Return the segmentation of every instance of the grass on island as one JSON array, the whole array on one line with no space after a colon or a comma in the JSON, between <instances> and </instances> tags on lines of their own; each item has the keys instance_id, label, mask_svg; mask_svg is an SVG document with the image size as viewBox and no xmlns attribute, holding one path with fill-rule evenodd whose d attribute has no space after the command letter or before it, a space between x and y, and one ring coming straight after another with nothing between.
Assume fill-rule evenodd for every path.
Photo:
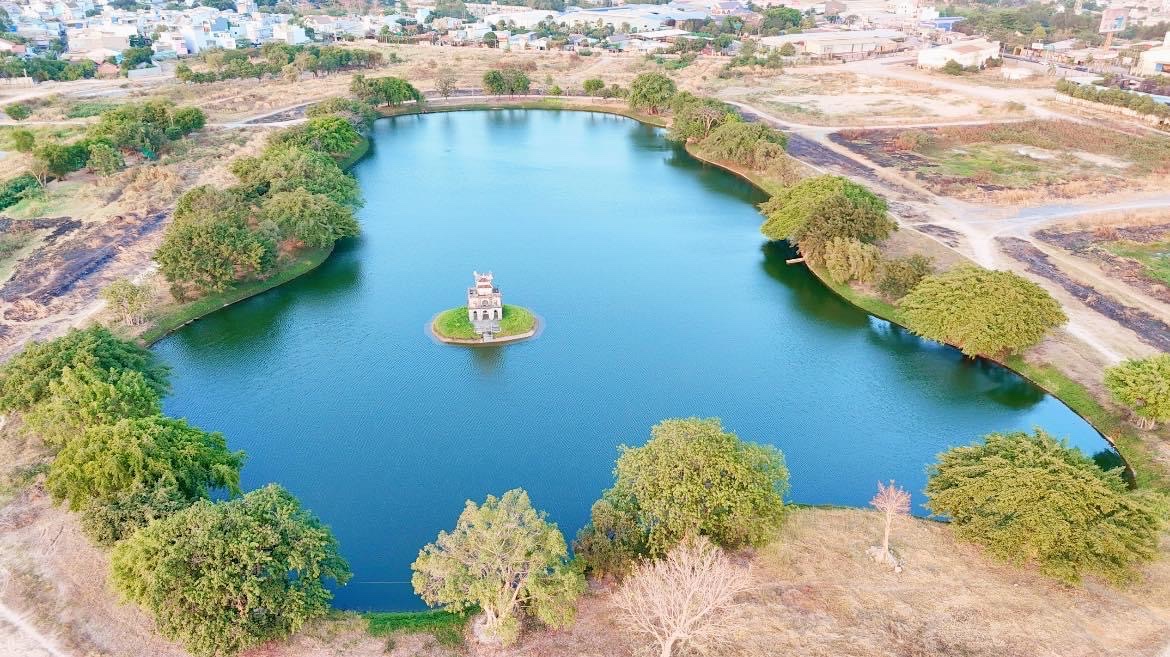
<instances>
[{"instance_id":1,"label":"grass on island","mask_svg":"<svg viewBox=\"0 0 1170 657\"><path fill-rule=\"evenodd\" d=\"M159 313L153 317L151 326L141 334L140 339L144 344L149 345L189 322L231 304L276 287L294 279L314 269L326 260L332 251L331 247L306 248L287 261L278 265L277 271L267 278L245 281L224 291L212 293L189 302L172 304L163 307Z\"/></svg>"},{"instance_id":2,"label":"grass on island","mask_svg":"<svg viewBox=\"0 0 1170 657\"><path fill-rule=\"evenodd\" d=\"M453 613L441 610L429 610L417 612L371 612L364 614L369 634L373 636L387 636L397 633L428 633L434 636L441 646L456 647L462 645L464 631L470 617L470 613Z\"/></svg>"},{"instance_id":3,"label":"grass on island","mask_svg":"<svg viewBox=\"0 0 1170 657\"><path fill-rule=\"evenodd\" d=\"M439 314L434 321L433 327L436 333L443 337L453 339L474 340L480 337L474 330L465 305L444 311ZM505 304L503 308L503 316L500 322L500 332L496 337L505 337L525 333L534 329L536 320L534 315L524 307Z\"/></svg>"}]
</instances>

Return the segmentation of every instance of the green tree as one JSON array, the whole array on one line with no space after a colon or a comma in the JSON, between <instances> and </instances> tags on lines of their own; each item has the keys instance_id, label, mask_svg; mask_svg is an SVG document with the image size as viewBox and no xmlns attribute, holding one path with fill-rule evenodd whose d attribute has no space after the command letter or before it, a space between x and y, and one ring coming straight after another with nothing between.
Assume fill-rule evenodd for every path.
<instances>
[{"instance_id":1,"label":"green tree","mask_svg":"<svg viewBox=\"0 0 1170 657\"><path fill-rule=\"evenodd\" d=\"M86 365L81 364L64 368L59 379L49 382L49 395L26 413L26 427L41 438L49 446L58 449L90 427L116 423L122 419L147 417L161 413L159 393L150 384L141 372L133 369L100 371Z\"/></svg>"},{"instance_id":2,"label":"green tree","mask_svg":"<svg viewBox=\"0 0 1170 657\"><path fill-rule=\"evenodd\" d=\"M573 545L574 555L586 565L594 578L612 577L621 578L628 574L638 558L647 553L646 532L639 523L638 510L635 501L628 497L622 498L611 492L594 503L591 509L590 522L579 531Z\"/></svg>"},{"instance_id":3,"label":"green tree","mask_svg":"<svg viewBox=\"0 0 1170 657\"><path fill-rule=\"evenodd\" d=\"M967 356L981 355L994 356L1017 352L1038 343L1048 332L1068 320L1060 306L1044 289L1012 272L988 270L972 266L964 266L925 278L900 301L900 308L911 330L927 338L956 345Z\"/></svg>"},{"instance_id":4,"label":"green tree","mask_svg":"<svg viewBox=\"0 0 1170 657\"><path fill-rule=\"evenodd\" d=\"M911 291L919 282L934 271L933 260L919 253L905 258L883 261L878 275L877 286L878 291L887 299L893 301L898 301Z\"/></svg>"},{"instance_id":5,"label":"green tree","mask_svg":"<svg viewBox=\"0 0 1170 657\"><path fill-rule=\"evenodd\" d=\"M276 263L276 248L272 240L251 230L243 222L221 217L197 223L174 223L167 229L162 242L154 257L162 273L171 283L181 286L190 286L201 292L222 291L236 281L268 273Z\"/></svg>"},{"instance_id":6,"label":"green tree","mask_svg":"<svg viewBox=\"0 0 1170 657\"><path fill-rule=\"evenodd\" d=\"M734 434L723 430L718 419L667 419L652 428L650 440L642 447L621 446L615 470L615 486L603 495L619 509L633 504L639 524L646 535L646 549L651 556L661 556L688 534L704 535L723 547L734 548L760 545L771 539L784 517L783 497L788 487L788 473L781 453L773 447L743 441Z\"/></svg>"},{"instance_id":7,"label":"green tree","mask_svg":"<svg viewBox=\"0 0 1170 657\"><path fill-rule=\"evenodd\" d=\"M271 195L265 202L261 211L262 218L274 222L283 236L295 239L309 246L320 247L331 245L337 240L359 234L359 225L351 209L341 205L326 196L309 192L302 188Z\"/></svg>"},{"instance_id":8,"label":"green tree","mask_svg":"<svg viewBox=\"0 0 1170 657\"><path fill-rule=\"evenodd\" d=\"M795 46L791 43L784 43L779 50L779 54L782 56L791 57L797 54Z\"/></svg>"},{"instance_id":9,"label":"green tree","mask_svg":"<svg viewBox=\"0 0 1170 657\"><path fill-rule=\"evenodd\" d=\"M137 68L141 65L148 65L152 63L153 51L150 47L131 47L123 50L120 67L124 76L130 70Z\"/></svg>"},{"instance_id":10,"label":"green tree","mask_svg":"<svg viewBox=\"0 0 1170 657\"><path fill-rule=\"evenodd\" d=\"M192 500L206 497L209 490L222 488L238 494L239 470L243 462L243 452L228 452L223 434L206 432L188 425L185 421L156 416L124 419L116 423L89 426L78 436L68 441L51 464L45 486L55 500L67 502L70 510L78 510L86 503L140 487L152 489L161 484L175 488L179 493Z\"/></svg>"},{"instance_id":11,"label":"green tree","mask_svg":"<svg viewBox=\"0 0 1170 657\"><path fill-rule=\"evenodd\" d=\"M275 144L292 144L336 157L350 153L361 143L364 138L348 119L341 116L322 116L311 118L300 126L284 130L276 134L271 141Z\"/></svg>"},{"instance_id":12,"label":"green tree","mask_svg":"<svg viewBox=\"0 0 1170 657\"><path fill-rule=\"evenodd\" d=\"M102 326L95 326L82 330L72 329L66 335L47 342L32 342L0 368L0 411L27 411L51 394L51 384L62 379L66 368L89 367L95 371L118 373L131 369L141 373L150 387L160 395L168 391L169 370L158 362L153 353L131 342L119 339Z\"/></svg>"},{"instance_id":13,"label":"green tree","mask_svg":"<svg viewBox=\"0 0 1170 657\"><path fill-rule=\"evenodd\" d=\"M15 151L27 153L34 151L36 141L34 133L27 129L15 129L10 134L11 142Z\"/></svg>"},{"instance_id":14,"label":"green tree","mask_svg":"<svg viewBox=\"0 0 1170 657\"><path fill-rule=\"evenodd\" d=\"M89 145L89 156L87 164L92 170L100 175L107 177L124 168L125 162L122 154L108 144L99 141Z\"/></svg>"},{"instance_id":15,"label":"green tree","mask_svg":"<svg viewBox=\"0 0 1170 657\"><path fill-rule=\"evenodd\" d=\"M269 641L288 637L308 621L328 613L331 595L324 580L346 583L351 576L347 565L338 553L338 543L332 534L290 494L276 485L270 485L230 501L215 504L202 499L186 509L148 525L114 546L111 562L111 583L126 599L138 603L154 616L160 632L198 657L228 656Z\"/></svg>"},{"instance_id":16,"label":"green tree","mask_svg":"<svg viewBox=\"0 0 1170 657\"><path fill-rule=\"evenodd\" d=\"M175 488L160 481L157 486L150 488L139 485L112 494L103 498L86 502L80 511L80 524L83 531L92 541L101 546L111 546L154 521L168 517L190 506L192 501Z\"/></svg>"},{"instance_id":17,"label":"green tree","mask_svg":"<svg viewBox=\"0 0 1170 657\"><path fill-rule=\"evenodd\" d=\"M628 100L630 108L636 110L644 110L651 114L657 114L668 107L677 90L674 81L662 74L652 73L642 73L635 77L630 86Z\"/></svg>"},{"instance_id":18,"label":"green tree","mask_svg":"<svg viewBox=\"0 0 1170 657\"><path fill-rule=\"evenodd\" d=\"M859 243L858 249L872 251L867 255L862 255L849 245L844 248L853 250L850 262L860 262L855 258L862 258L871 264L866 282L872 281L872 274L878 263L877 251L868 245L886 239L896 228L896 224L884 210L884 203L865 196L861 203L843 193L836 193L825 198L817 204L809 219L794 230L789 237L789 241L799 245L800 251L809 261L815 264L824 262L825 254L830 243L836 240Z\"/></svg>"},{"instance_id":19,"label":"green tree","mask_svg":"<svg viewBox=\"0 0 1170 657\"><path fill-rule=\"evenodd\" d=\"M592 97L596 96L605 88L605 84L603 80L595 78L586 79L583 84L583 88L586 94Z\"/></svg>"},{"instance_id":20,"label":"green tree","mask_svg":"<svg viewBox=\"0 0 1170 657\"><path fill-rule=\"evenodd\" d=\"M82 141L69 144L47 143L37 148L34 155L43 165L47 172L57 178L63 178L69 173L80 170L87 165L90 151L89 144Z\"/></svg>"},{"instance_id":21,"label":"green tree","mask_svg":"<svg viewBox=\"0 0 1170 657\"><path fill-rule=\"evenodd\" d=\"M336 162L328 155L293 145L279 145L268 148L260 157L243 157L232 162L230 169L240 180L244 189L249 195L258 196L303 188L310 192L325 195L342 205L356 207L360 205L361 194L355 179L340 169Z\"/></svg>"},{"instance_id":22,"label":"green tree","mask_svg":"<svg viewBox=\"0 0 1170 657\"><path fill-rule=\"evenodd\" d=\"M567 563L567 545L557 526L533 508L525 491L514 488L499 498L489 495L482 506L468 500L453 532L441 531L436 541L425 546L412 566L414 591L430 606L442 605L449 610L458 612L477 607L485 613L487 630L506 644L512 644L520 632L520 612L527 612L549 626L560 628L570 625L575 617L575 602L585 588L584 577Z\"/></svg>"},{"instance_id":23,"label":"green tree","mask_svg":"<svg viewBox=\"0 0 1170 657\"><path fill-rule=\"evenodd\" d=\"M495 32L490 31L485 33L482 39L484 44L489 48L494 48L498 47L498 38Z\"/></svg>"},{"instance_id":24,"label":"green tree","mask_svg":"<svg viewBox=\"0 0 1170 657\"><path fill-rule=\"evenodd\" d=\"M876 247L853 238L834 236L825 244L823 258L825 266L831 280L840 284L855 280L865 283L872 282L881 260L880 253Z\"/></svg>"},{"instance_id":25,"label":"green tree","mask_svg":"<svg viewBox=\"0 0 1170 657\"><path fill-rule=\"evenodd\" d=\"M30 117L32 112L28 105L21 103L13 103L4 107L5 113L12 119L18 121L22 121Z\"/></svg>"},{"instance_id":26,"label":"green tree","mask_svg":"<svg viewBox=\"0 0 1170 657\"><path fill-rule=\"evenodd\" d=\"M1105 373L1105 385L1117 401L1131 408L1139 418L1144 428L1152 429L1157 422L1170 421L1170 354L1162 354L1148 358L1127 360L1116 366L1108 368Z\"/></svg>"},{"instance_id":27,"label":"green tree","mask_svg":"<svg viewBox=\"0 0 1170 657\"><path fill-rule=\"evenodd\" d=\"M668 138L674 141L684 142L704 139L716 128L736 115L730 106L718 100L697 97L687 92L679 92L670 103L673 115Z\"/></svg>"},{"instance_id":28,"label":"green tree","mask_svg":"<svg viewBox=\"0 0 1170 657\"><path fill-rule=\"evenodd\" d=\"M1043 573L1069 583L1078 582L1084 574L1093 574L1117 583L1133 578L1135 565L1155 558L1162 521L1161 512L1142 494L1129 491L1119 469L1105 472L1091 459L1038 429L1035 433L988 434L981 444L952 448L940 455L938 464L931 466L926 491L930 512L949 517L958 538L983 545L991 556L1020 565L1034 561Z\"/></svg>"},{"instance_id":29,"label":"green tree","mask_svg":"<svg viewBox=\"0 0 1170 657\"><path fill-rule=\"evenodd\" d=\"M721 124L713 128L702 142L702 147L707 154L715 159L728 161L755 169L763 169L777 159L783 156L788 140L784 134L760 123L749 123L725 117Z\"/></svg>"},{"instance_id":30,"label":"green tree","mask_svg":"<svg viewBox=\"0 0 1170 657\"><path fill-rule=\"evenodd\" d=\"M767 218L760 231L771 240L787 239L794 242L807 223L822 210L822 206L843 198L846 203L835 203L840 208L852 208L869 215L877 223L876 218L886 216L886 202L864 187L839 176L824 175L806 179L781 191L759 206ZM857 236L862 241L872 241L872 239L863 239Z\"/></svg>"},{"instance_id":31,"label":"green tree","mask_svg":"<svg viewBox=\"0 0 1170 657\"><path fill-rule=\"evenodd\" d=\"M101 296L112 310L116 313L124 324L131 326L141 324L144 319L144 314L150 303L150 287L144 284L136 284L126 278L118 278L101 291Z\"/></svg>"},{"instance_id":32,"label":"green tree","mask_svg":"<svg viewBox=\"0 0 1170 657\"><path fill-rule=\"evenodd\" d=\"M449 68L444 68L440 70L436 79L436 91L445 99L450 97L456 90L456 86L458 79L454 71Z\"/></svg>"}]
</instances>

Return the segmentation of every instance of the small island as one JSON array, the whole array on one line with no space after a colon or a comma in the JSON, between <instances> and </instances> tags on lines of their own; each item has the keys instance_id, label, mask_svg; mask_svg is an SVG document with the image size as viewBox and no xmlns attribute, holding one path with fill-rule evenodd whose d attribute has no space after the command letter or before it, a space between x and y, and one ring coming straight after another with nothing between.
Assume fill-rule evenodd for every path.
<instances>
[{"instance_id":1,"label":"small island","mask_svg":"<svg viewBox=\"0 0 1170 657\"><path fill-rule=\"evenodd\" d=\"M438 314L431 323L430 330L437 339L445 343L462 344L509 343L529 338L536 334L539 319L529 310L520 306L503 304L501 291L493 284L493 273L472 272L475 284L467 289L468 305L449 309Z\"/></svg>"}]
</instances>

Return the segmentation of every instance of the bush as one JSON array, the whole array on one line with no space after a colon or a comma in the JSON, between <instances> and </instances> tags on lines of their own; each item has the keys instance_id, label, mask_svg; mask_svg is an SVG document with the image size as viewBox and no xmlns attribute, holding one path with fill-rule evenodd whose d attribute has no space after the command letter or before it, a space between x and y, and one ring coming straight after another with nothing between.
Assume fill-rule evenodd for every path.
<instances>
[{"instance_id":1,"label":"bush","mask_svg":"<svg viewBox=\"0 0 1170 657\"><path fill-rule=\"evenodd\" d=\"M36 138L33 132L26 129L15 129L10 134L11 143L15 151L25 153L32 152L35 147Z\"/></svg>"},{"instance_id":2,"label":"bush","mask_svg":"<svg viewBox=\"0 0 1170 657\"><path fill-rule=\"evenodd\" d=\"M124 168L125 162L121 154L108 144L99 142L90 144L87 164L95 173L107 177Z\"/></svg>"},{"instance_id":3,"label":"bush","mask_svg":"<svg viewBox=\"0 0 1170 657\"><path fill-rule=\"evenodd\" d=\"M1060 306L1043 288L1012 272L987 270L969 265L925 278L900 301L900 308L912 331L927 338L956 345L966 356L998 356L1008 353L1014 353L1037 343L1051 330L1068 321Z\"/></svg>"},{"instance_id":4,"label":"bush","mask_svg":"<svg viewBox=\"0 0 1170 657\"><path fill-rule=\"evenodd\" d=\"M952 59L953 60L948 60L942 68L941 71L949 75L958 76L966 72L966 69L956 61Z\"/></svg>"},{"instance_id":5,"label":"bush","mask_svg":"<svg viewBox=\"0 0 1170 657\"><path fill-rule=\"evenodd\" d=\"M354 128L363 134L369 131L378 115L374 108L367 102L340 97L336 97L311 105L305 113L310 118L333 116L341 116L351 123Z\"/></svg>"},{"instance_id":6,"label":"bush","mask_svg":"<svg viewBox=\"0 0 1170 657\"><path fill-rule=\"evenodd\" d=\"M21 103L15 103L5 106L4 109L5 113L12 119L18 121L22 121L30 117L32 112L28 105Z\"/></svg>"},{"instance_id":7,"label":"bush","mask_svg":"<svg viewBox=\"0 0 1170 657\"><path fill-rule=\"evenodd\" d=\"M87 502L80 510L80 525L84 533L95 543L102 546L110 546L128 537L151 522L168 517L188 507L193 502L175 488L161 483L151 489L140 485L115 493L104 498Z\"/></svg>"},{"instance_id":8,"label":"bush","mask_svg":"<svg viewBox=\"0 0 1170 657\"><path fill-rule=\"evenodd\" d=\"M981 444L953 448L940 455L938 464L931 466L926 491L930 512L949 517L958 538L983 545L991 556L1019 565L1035 562L1043 573L1069 583L1077 583L1083 575L1092 574L1117 583L1133 579L1135 565L1155 558L1162 521L1161 511L1142 495L1128 491L1119 469L1106 472L1078 450L1069 448L1038 428L1033 436L1022 432L987 435Z\"/></svg>"},{"instance_id":9,"label":"bush","mask_svg":"<svg viewBox=\"0 0 1170 657\"><path fill-rule=\"evenodd\" d=\"M40 184L32 174L25 173L8 180L0 186L0 210L8 208L24 199L26 195L33 191L39 190Z\"/></svg>"},{"instance_id":10,"label":"bush","mask_svg":"<svg viewBox=\"0 0 1170 657\"><path fill-rule=\"evenodd\" d=\"M877 280L877 289L882 296L891 301L897 301L907 294L924 278L934 272L933 263L931 259L918 253L907 258L883 261Z\"/></svg>"},{"instance_id":11,"label":"bush","mask_svg":"<svg viewBox=\"0 0 1170 657\"><path fill-rule=\"evenodd\" d=\"M493 69L486 72L483 77L483 83L486 90L490 93L496 95L505 95L528 94L531 82L527 74L514 66L502 69Z\"/></svg>"},{"instance_id":12,"label":"bush","mask_svg":"<svg viewBox=\"0 0 1170 657\"><path fill-rule=\"evenodd\" d=\"M1117 401L1131 408L1141 420L1143 427L1152 429L1157 422L1170 421L1170 354L1162 354L1148 358L1127 360L1119 365L1108 368L1105 373L1105 385Z\"/></svg>"},{"instance_id":13,"label":"bush","mask_svg":"<svg viewBox=\"0 0 1170 657\"><path fill-rule=\"evenodd\" d=\"M217 503L201 500L186 509L144 527L116 545L112 553L110 582L123 596L151 613L161 634L176 641L197 657L229 656L270 641L286 638L312 619L328 613L331 594L324 581L328 579L344 584L351 576L347 565L338 553L338 544L331 531L301 507L296 499L278 486L270 485L230 501Z\"/></svg>"},{"instance_id":14,"label":"bush","mask_svg":"<svg viewBox=\"0 0 1170 657\"><path fill-rule=\"evenodd\" d=\"M586 94L590 96L597 96L601 91L605 89L605 84L603 80L594 78L584 80L583 89Z\"/></svg>"},{"instance_id":15,"label":"bush","mask_svg":"<svg viewBox=\"0 0 1170 657\"><path fill-rule=\"evenodd\" d=\"M349 120L341 116L318 116L310 119L301 125L278 132L270 139L270 143L277 145L290 144L335 157L343 156L353 151L365 139Z\"/></svg>"}]
</instances>

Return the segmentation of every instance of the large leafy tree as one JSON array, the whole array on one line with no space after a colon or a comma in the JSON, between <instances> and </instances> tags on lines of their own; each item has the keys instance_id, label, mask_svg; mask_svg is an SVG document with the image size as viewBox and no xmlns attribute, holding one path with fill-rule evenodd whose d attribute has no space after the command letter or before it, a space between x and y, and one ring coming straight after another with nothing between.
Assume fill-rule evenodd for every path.
<instances>
[{"instance_id":1,"label":"large leafy tree","mask_svg":"<svg viewBox=\"0 0 1170 657\"><path fill-rule=\"evenodd\" d=\"M705 139L715 129L732 117L736 116L734 110L727 104L714 99L697 97L688 92L678 92L671 101L671 108L673 115L668 135L671 140L682 142Z\"/></svg>"},{"instance_id":2,"label":"large leafy tree","mask_svg":"<svg viewBox=\"0 0 1170 657\"><path fill-rule=\"evenodd\" d=\"M102 326L94 326L83 330L72 329L64 336L42 343L31 343L0 369L0 411L27 411L50 395L52 383L61 379L67 368L87 367L98 372L111 372L115 374L131 369L142 374L148 386L161 395L169 389L167 368L159 363L152 353L131 342L119 339Z\"/></svg>"},{"instance_id":3,"label":"large leafy tree","mask_svg":"<svg viewBox=\"0 0 1170 657\"><path fill-rule=\"evenodd\" d=\"M126 599L138 603L153 615L162 634L183 644L188 651L200 657L232 655L271 640L287 637L309 620L328 612L331 595L324 580L346 583L351 573L339 554L336 538L288 492L273 484L227 502L212 503L202 499L181 512L152 523L117 544L112 555L111 582Z\"/></svg>"},{"instance_id":4,"label":"large leafy tree","mask_svg":"<svg viewBox=\"0 0 1170 657\"><path fill-rule=\"evenodd\" d=\"M50 466L46 487L56 500L67 502L71 510L78 510L88 501L102 499L140 486L150 490L162 485L173 487L186 498L193 500L205 497L210 490L222 488L234 493L238 492L239 472L243 462L243 452L228 452L223 434L207 432L189 425L184 421L157 415L143 418L124 419L114 424L89 426L78 436L68 441Z\"/></svg>"},{"instance_id":5,"label":"large leafy tree","mask_svg":"<svg viewBox=\"0 0 1170 657\"><path fill-rule=\"evenodd\" d=\"M359 226L352 210L339 204L325 195L312 193L301 189L272 194L265 202L261 211L261 216L277 225L283 236L290 237L308 245L320 247L330 245L342 238L356 236L359 232Z\"/></svg>"},{"instance_id":6,"label":"large leafy tree","mask_svg":"<svg viewBox=\"0 0 1170 657\"><path fill-rule=\"evenodd\" d=\"M638 110L644 110L651 114L657 114L666 109L675 95L677 88L673 80L666 76L659 73L650 72L638 74L630 84L628 102L631 109Z\"/></svg>"},{"instance_id":7,"label":"large leafy tree","mask_svg":"<svg viewBox=\"0 0 1170 657\"><path fill-rule=\"evenodd\" d=\"M1043 573L1073 584L1089 573L1118 583L1132 578L1135 565L1155 558L1162 521L1161 512L1145 495L1128 490L1119 470L1102 471L1090 457L1057 441L1040 429L1033 433L988 434L980 444L952 448L940 455L938 463L930 467L926 492L930 511L950 518L958 538L983 545L992 556L1016 564L1036 563Z\"/></svg>"},{"instance_id":8,"label":"large leafy tree","mask_svg":"<svg viewBox=\"0 0 1170 657\"><path fill-rule=\"evenodd\" d=\"M809 218L794 229L788 239L799 246L801 254L815 264L823 262L828 246L836 240L867 245L886 239L896 228L896 224L884 210L884 203L871 203L868 198L860 203L841 191L828 196L818 203ZM873 265L876 269L876 258Z\"/></svg>"},{"instance_id":9,"label":"large leafy tree","mask_svg":"<svg viewBox=\"0 0 1170 657\"><path fill-rule=\"evenodd\" d=\"M49 382L49 395L26 414L26 426L52 447L60 448L70 440L81 435L87 427L113 424L123 419L147 417L161 413L159 394L140 371L129 369L100 371L83 364L64 368L60 378Z\"/></svg>"},{"instance_id":10,"label":"large leafy tree","mask_svg":"<svg viewBox=\"0 0 1170 657\"><path fill-rule=\"evenodd\" d=\"M222 291L236 281L268 273L276 263L276 250L274 242L265 235L252 231L244 222L222 216L197 223L176 223L168 229L161 244L154 257L167 280L178 286L192 286L201 292Z\"/></svg>"},{"instance_id":11,"label":"large leafy tree","mask_svg":"<svg viewBox=\"0 0 1170 657\"><path fill-rule=\"evenodd\" d=\"M529 92L531 82L525 71L512 67L501 69L492 69L486 72L483 77L484 88L491 94L500 95L508 95L525 94Z\"/></svg>"},{"instance_id":12,"label":"large leafy tree","mask_svg":"<svg viewBox=\"0 0 1170 657\"><path fill-rule=\"evenodd\" d=\"M192 505L192 500L172 486L160 480L154 486L136 485L101 498L87 501L80 510L80 524L84 533L98 545L110 546L134 533L153 521L168 517Z\"/></svg>"},{"instance_id":13,"label":"large leafy tree","mask_svg":"<svg viewBox=\"0 0 1170 657\"><path fill-rule=\"evenodd\" d=\"M408 101L422 102L424 97L412 84L401 78L391 76L379 78L366 78L359 75L354 77L351 86L351 90L359 99L372 103L381 103L387 106L397 106Z\"/></svg>"},{"instance_id":14,"label":"large leafy tree","mask_svg":"<svg viewBox=\"0 0 1170 657\"><path fill-rule=\"evenodd\" d=\"M912 331L927 338L956 345L967 356L995 356L1018 351L1038 343L1048 332L1068 320L1058 302L1041 287L1012 272L989 270L969 265L925 278L900 301L900 308Z\"/></svg>"},{"instance_id":15,"label":"large leafy tree","mask_svg":"<svg viewBox=\"0 0 1170 657\"><path fill-rule=\"evenodd\" d=\"M640 448L622 447L615 469L615 485L604 497L615 501L616 509L633 508L639 525L645 533L646 549L652 556L661 556L688 534L705 535L718 545L730 548L762 544L770 540L784 517L783 497L788 487L788 473L781 453L773 447L744 441L734 434L724 431L718 419L667 419L652 428L650 440Z\"/></svg>"},{"instance_id":16,"label":"large leafy tree","mask_svg":"<svg viewBox=\"0 0 1170 657\"><path fill-rule=\"evenodd\" d=\"M353 151L363 140L362 136L349 120L341 116L322 116L310 119L301 126L282 131L275 136L273 143L281 144L290 143L318 152L325 153L336 157Z\"/></svg>"},{"instance_id":17,"label":"large leafy tree","mask_svg":"<svg viewBox=\"0 0 1170 657\"><path fill-rule=\"evenodd\" d=\"M712 129L702 143L705 153L716 159L728 161L755 169L763 169L784 154L787 142L787 136L760 123L746 123L737 119L726 119Z\"/></svg>"},{"instance_id":18,"label":"large leafy tree","mask_svg":"<svg viewBox=\"0 0 1170 657\"><path fill-rule=\"evenodd\" d=\"M454 612L477 607L485 613L487 630L507 645L518 637L520 625L519 613L526 612L552 627L566 627L575 618L575 602L585 588L584 577L567 564L567 545L557 526L533 508L525 491L515 488L499 498L489 495L482 506L468 500L453 532L441 531L435 542L425 546L412 566L414 590L431 606L442 605Z\"/></svg>"},{"instance_id":19,"label":"large leafy tree","mask_svg":"<svg viewBox=\"0 0 1170 657\"><path fill-rule=\"evenodd\" d=\"M1115 399L1133 409L1145 428L1153 428L1157 422L1170 421L1170 354L1161 354L1149 358L1127 360L1119 365L1107 369L1105 375L1105 384Z\"/></svg>"},{"instance_id":20,"label":"large leafy tree","mask_svg":"<svg viewBox=\"0 0 1170 657\"><path fill-rule=\"evenodd\" d=\"M839 176L824 175L806 179L781 191L759 206L767 218L760 231L771 240L794 240L794 236L815 216L824 208L833 203L842 208L846 204L863 212L884 216L887 209L885 201L864 187Z\"/></svg>"},{"instance_id":21,"label":"large leafy tree","mask_svg":"<svg viewBox=\"0 0 1170 657\"><path fill-rule=\"evenodd\" d=\"M340 169L335 161L326 154L291 145L270 147L259 157L246 157L235 160L230 167L250 195L259 196L302 188L313 193L324 194L339 204L355 207L360 205L360 191L355 179Z\"/></svg>"}]
</instances>

